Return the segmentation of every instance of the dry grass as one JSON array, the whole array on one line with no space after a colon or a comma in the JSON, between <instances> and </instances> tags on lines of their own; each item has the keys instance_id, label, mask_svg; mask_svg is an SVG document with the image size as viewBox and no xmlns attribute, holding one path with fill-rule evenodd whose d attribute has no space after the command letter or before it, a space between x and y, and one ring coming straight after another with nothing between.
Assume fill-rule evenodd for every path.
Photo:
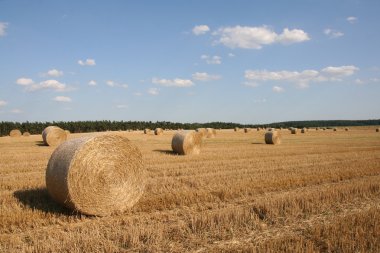
<instances>
[{"instance_id":1,"label":"dry grass","mask_svg":"<svg viewBox=\"0 0 380 253\"><path fill-rule=\"evenodd\" d=\"M138 203L127 213L101 218L90 217L78 214L73 214L50 199L44 183L46 164L55 147L43 146L41 135L32 135L28 138L0 137L0 252L154 252L355 252L380 252L380 137L374 128L352 128L348 131L309 131L307 135L293 135L287 131L282 131L282 145L264 145L264 131L245 133L222 129L214 139L205 139L201 154L197 156L176 156L171 151L171 141L174 131L167 131L161 136L145 135L141 132L121 132L117 134L127 137L140 148L147 171L148 183L144 194ZM87 134L71 134L69 139L76 138Z\"/></svg>"}]
</instances>

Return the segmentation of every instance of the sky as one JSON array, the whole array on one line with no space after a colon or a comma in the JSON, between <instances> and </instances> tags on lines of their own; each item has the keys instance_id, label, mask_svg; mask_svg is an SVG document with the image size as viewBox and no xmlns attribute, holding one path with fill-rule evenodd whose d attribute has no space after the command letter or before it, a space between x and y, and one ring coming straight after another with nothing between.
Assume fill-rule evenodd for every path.
<instances>
[{"instance_id":1,"label":"sky","mask_svg":"<svg viewBox=\"0 0 380 253\"><path fill-rule=\"evenodd\" d=\"M380 0L307 0L273 1L236 0L232 1L206 0L118 1L0 0L0 121L62 121L101 120L199 122L217 121L255 124L299 120L380 119Z\"/></svg>"}]
</instances>

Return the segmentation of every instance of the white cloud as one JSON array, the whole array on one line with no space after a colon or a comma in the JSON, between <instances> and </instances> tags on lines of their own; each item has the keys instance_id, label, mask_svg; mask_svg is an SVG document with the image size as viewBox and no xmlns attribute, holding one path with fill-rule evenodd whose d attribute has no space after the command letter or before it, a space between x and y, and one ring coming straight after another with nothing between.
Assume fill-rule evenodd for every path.
<instances>
[{"instance_id":1,"label":"white cloud","mask_svg":"<svg viewBox=\"0 0 380 253\"><path fill-rule=\"evenodd\" d=\"M350 23L353 24L357 22L358 18L353 16L350 16L345 19Z\"/></svg>"},{"instance_id":2,"label":"white cloud","mask_svg":"<svg viewBox=\"0 0 380 253\"><path fill-rule=\"evenodd\" d=\"M273 81L277 81L294 83L300 88L307 88L311 82L342 81L342 78L347 77L352 75L360 69L352 65L348 66L333 67L331 66L324 68L320 71L315 70L293 71L288 71L284 70L280 71L254 70L245 70L245 76L246 80L245 85L253 87L257 87L261 82Z\"/></svg>"},{"instance_id":3,"label":"white cloud","mask_svg":"<svg viewBox=\"0 0 380 253\"><path fill-rule=\"evenodd\" d=\"M149 88L147 92L149 93L147 94L154 95L158 95L159 94L159 90L156 88Z\"/></svg>"},{"instance_id":4,"label":"white cloud","mask_svg":"<svg viewBox=\"0 0 380 253\"><path fill-rule=\"evenodd\" d=\"M219 56L213 56L205 55L201 55L201 58L203 61L204 59L207 64L221 64L222 62L222 58Z\"/></svg>"},{"instance_id":5,"label":"white cloud","mask_svg":"<svg viewBox=\"0 0 380 253\"><path fill-rule=\"evenodd\" d=\"M17 109L12 109L10 112L14 114L19 114L24 112L20 109L15 108Z\"/></svg>"},{"instance_id":6,"label":"white cloud","mask_svg":"<svg viewBox=\"0 0 380 253\"><path fill-rule=\"evenodd\" d=\"M70 102L72 101L70 97L62 96L57 96L52 100L59 102Z\"/></svg>"},{"instance_id":7,"label":"white cloud","mask_svg":"<svg viewBox=\"0 0 380 253\"><path fill-rule=\"evenodd\" d=\"M20 78L16 80L16 84L23 86L28 86L34 84L34 81L32 79L28 78L22 78L24 77Z\"/></svg>"},{"instance_id":8,"label":"white cloud","mask_svg":"<svg viewBox=\"0 0 380 253\"><path fill-rule=\"evenodd\" d=\"M265 45L273 44L274 43L289 44L298 43L306 41L310 39L307 33L302 30L298 29L289 30L288 28L285 28L281 34L278 34L266 26L257 27L241 26L237 26L233 27L222 27L212 34L220 37L215 43L220 43L230 48L257 49L261 49Z\"/></svg>"},{"instance_id":9,"label":"white cloud","mask_svg":"<svg viewBox=\"0 0 380 253\"><path fill-rule=\"evenodd\" d=\"M193 34L198 35L196 36L201 35L202 35L210 31L210 28L206 25L197 25L199 26L195 26L192 30Z\"/></svg>"},{"instance_id":10,"label":"white cloud","mask_svg":"<svg viewBox=\"0 0 380 253\"><path fill-rule=\"evenodd\" d=\"M229 53L228 56L231 57L235 57L235 54L231 53Z\"/></svg>"},{"instance_id":11,"label":"white cloud","mask_svg":"<svg viewBox=\"0 0 380 253\"><path fill-rule=\"evenodd\" d=\"M78 64L84 66L92 66L96 65L96 63L94 59L87 59L85 61L79 60L78 59Z\"/></svg>"},{"instance_id":12,"label":"white cloud","mask_svg":"<svg viewBox=\"0 0 380 253\"><path fill-rule=\"evenodd\" d=\"M163 79L153 78L152 81L153 84L156 84L167 87L189 87L194 85L194 84L191 80L185 79L178 79L180 78L172 79Z\"/></svg>"},{"instance_id":13,"label":"white cloud","mask_svg":"<svg viewBox=\"0 0 380 253\"><path fill-rule=\"evenodd\" d=\"M362 80L358 78L357 80L356 78L354 82L357 84L362 85L360 84L365 84L365 81Z\"/></svg>"},{"instance_id":14,"label":"white cloud","mask_svg":"<svg viewBox=\"0 0 380 253\"><path fill-rule=\"evenodd\" d=\"M111 87L115 87L126 88L124 89L128 88L128 84L120 84L114 81L110 80L106 81L106 84Z\"/></svg>"},{"instance_id":15,"label":"white cloud","mask_svg":"<svg viewBox=\"0 0 380 253\"><path fill-rule=\"evenodd\" d=\"M283 88L279 86L275 86L272 88L273 92L279 93L284 92L284 88Z\"/></svg>"},{"instance_id":16,"label":"white cloud","mask_svg":"<svg viewBox=\"0 0 380 253\"><path fill-rule=\"evenodd\" d=\"M338 38L343 36L344 34L344 33L339 31L328 28L324 30L324 34L330 37L331 38Z\"/></svg>"},{"instance_id":17,"label":"white cloud","mask_svg":"<svg viewBox=\"0 0 380 253\"><path fill-rule=\"evenodd\" d=\"M209 81L218 80L222 78L220 77L222 76L209 74L205 72L197 72L193 74L192 77L194 80L205 81Z\"/></svg>"},{"instance_id":18,"label":"white cloud","mask_svg":"<svg viewBox=\"0 0 380 253\"><path fill-rule=\"evenodd\" d=\"M96 86L97 84L98 83L94 80L90 80L88 83L89 86Z\"/></svg>"},{"instance_id":19,"label":"white cloud","mask_svg":"<svg viewBox=\"0 0 380 253\"><path fill-rule=\"evenodd\" d=\"M128 106L124 104L119 104L121 105L116 105L116 108L120 109L124 109L128 108Z\"/></svg>"},{"instance_id":20,"label":"white cloud","mask_svg":"<svg viewBox=\"0 0 380 253\"><path fill-rule=\"evenodd\" d=\"M60 82L56 80L45 80L47 81L43 81L38 84L33 84L27 87L27 90L30 91L34 91L44 89L52 89L56 91L63 91L67 90L66 84Z\"/></svg>"},{"instance_id":21,"label":"white cloud","mask_svg":"<svg viewBox=\"0 0 380 253\"><path fill-rule=\"evenodd\" d=\"M4 22L0 22L0 37L5 36L6 34L6 30L8 27L8 23Z\"/></svg>"},{"instance_id":22,"label":"white cloud","mask_svg":"<svg viewBox=\"0 0 380 253\"><path fill-rule=\"evenodd\" d=\"M49 72L44 73L44 76L59 77L63 75L63 71L61 71L56 69L52 69L48 71Z\"/></svg>"},{"instance_id":23,"label":"white cloud","mask_svg":"<svg viewBox=\"0 0 380 253\"><path fill-rule=\"evenodd\" d=\"M0 107L2 107L8 104L6 101L2 100L0 100Z\"/></svg>"}]
</instances>

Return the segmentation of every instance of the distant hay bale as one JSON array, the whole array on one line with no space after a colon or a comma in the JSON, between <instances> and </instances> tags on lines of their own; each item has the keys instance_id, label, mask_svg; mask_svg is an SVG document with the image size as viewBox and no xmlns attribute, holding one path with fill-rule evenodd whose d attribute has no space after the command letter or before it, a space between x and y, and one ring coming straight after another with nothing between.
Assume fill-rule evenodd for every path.
<instances>
[{"instance_id":1,"label":"distant hay bale","mask_svg":"<svg viewBox=\"0 0 380 253\"><path fill-rule=\"evenodd\" d=\"M143 193L146 182L146 178L142 160L142 155L138 148L134 145L126 138L118 135L104 134L105 135L87 136L70 140L57 147L51 156L46 171L46 184L48 192L54 200L70 209L89 215L104 216L121 212L133 206L139 199Z\"/></svg>"},{"instance_id":2,"label":"distant hay bale","mask_svg":"<svg viewBox=\"0 0 380 253\"><path fill-rule=\"evenodd\" d=\"M172 139L172 148L175 153L182 155L188 155L199 154L201 149L202 141L202 133L193 131L180 131L175 134Z\"/></svg>"},{"instance_id":3,"label":"distant hay bale","mask_svg":"<svg viewBox=\"0 0 380 253\"><path fill-rule=\"evenodd\" d=\"M30 133L28 132L24 132L23 135L25 137L29 137L30 135Z\"/></svg>"},{"instance_id":4,"label":"distant hay bale","mask_svg":"<svg viewBox=\"0 0 380 253\"><path fill-rule=\"evenodd\" d=\"M333 131L337 131L337 128L333 128Z\"/></svg>"},{"instance_id":5,"label":"distant hay bale","mask_svg":"<svg viewBox=\"0 0 380 253\"><path fill-rule=\"evenodd\" d=\"M152 131L148 128L144 129L144 134L148 134Z\"/></svg>"},{"instance_id":6,"label":"distant hay bale","mask_svg":"<svg viewBox=\"0 0 380 253\"><path fill-rule=\"evenodd\" d=\"M379 128L376 128L376 132L379 132L380 130Z\"/></svg>"},{"instance_id":7,"label":"distant hay bale","mask_svg":"<svg viewBox=\"0 0 380 253\"><path fill-rule=\"evenodd\" d=\"M269 131L265 133L265 143L268 144L279 144L281 143L281 139L280 136L277 131Z\"/></svg>"},{"instance_id":8,"label":"distant hay bale","mask_svg":"<svg viewBox=\"0 0 380 253\"><path fill-rule=\"evenodd\" d=\"M260 131L260 128L258 126L257 131Z\"/></svg>"},{"instance_id":9,"label":"distant hay bale","mask_svg":"<svg viewBox=\"0 0 380 253\"><path fill-rule=\"evenodd\" d=\"M156 135L160 135L164 133L162 132L164 132L162 128L157 128L154 130L154 134Z\"/></svg>"},{"instance_id":10,"label":"distant hay bale","mask_svg":"<svg viewBox=\"0 0 380 253\"><path fill-rule=\"evenodd\" d=\"M349 131L349 128L345 128L345 131Z\"/></svg>"},{"instance_id":11,"label":"distant hay bale","mask_svg":"<svg viewBox=\"0 0 380 253\"><path fill-rule=\"evenodd\" d=\"M244 128L244 133L248 133L250 130L250 128Z\"/></svg>"},{"instance_id":12,"label":"distant hay bale","mask_svg":"<svg viewBox=\"0 0 380 253\"><path fill-rule=\"evenodd\" d=\"M9 136L12 137L20 137L22 135L20 130L18 129L14 129L10 131Z\"/></svg>"},{"instance_id":13,"label":"distant hay bale","mask_svg":"<svg viewBox=\"0 0 380 253\"><path fill-rule=\"evenodd\" d=\"M200 133L201 137L206 137L207 135L207 129L205 128L198 128L197 127L196 132Z\"/></svg>"},{"instance_id":14,"label":"distant hay bale","mask_svg":"<svg viewBox=\"0 0 380 253\"><path fill-rule=\"evenodd\" d=\"M319 127L318 127L314 130L318 131L319 129Z\"/></svg>"},{"instance_id":15,"label":"distant hay bale","mask_svg":"<svg viewBox=\"0 0 380 253\"><path fill-rule=\"evenodd\" d=\"M301 131L301 133L306 133L307 129L306 128L302 128Z\"/></svg>"},{"instance_id":16,"label":"distant hay bale","mask_svg":"<svg viewBox=\"0 0 380 253\"><path fill-rule=\"evenodd\" d=\"M297 134L297 128L292 128L291 130L291 134Z\"/></svg>"},{"instance_id":17,"label":"distant hay bale","mask_svg":"<svg viewBox=\"0 0 380 253\"><path fill-rule=\"evenodd\" d=\"M215 138L216 136L216 130L212 128L207 128L206 130L207 132L206 137L209 138Z\"/></svg>"},{"instance_id":18,"label":"distant hay bale","mask_svg":"<svg viewBox=\"0 0 380 253\"><path fill-rule=\"evenodd\" d=\"M235 132L238 132L239 130L238 126L237 128L236 126L234 129Z\"/></svg>"},{"instance_id":19,"label":"distant hay bale","mask_svg":"<svg viewBox=\"0 0 380 253\"><path fill-rule=\"evenodd\" d=\"M43 130L42 135L43 141L45 145L52 146L56 146L60 144L65 141L66 141L67 137L67 136L66 132L62 129L56 126L48 126Z\"/></svg>"}]
</instances>

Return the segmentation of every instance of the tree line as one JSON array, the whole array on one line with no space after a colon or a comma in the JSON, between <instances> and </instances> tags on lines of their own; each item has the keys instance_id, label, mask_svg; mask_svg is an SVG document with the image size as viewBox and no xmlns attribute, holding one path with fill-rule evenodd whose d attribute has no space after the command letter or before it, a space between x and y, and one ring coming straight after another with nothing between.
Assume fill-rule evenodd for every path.
<instances>
[{"instance_id":1,"label":"tree line","mask_svg":"<svg viewBox=\"0 0 380 253\"><path fill-rule=\"evenodd\" d=\"M229 129L237 127L242 128L273 127L277 128L282 127L282 128L295 127L299 128L308 127L328 127L351 126L357 126L380 125L380 119L374 120L333 120L311 121L291 121L266 124L241 124L229 122L192 123L180 123L164 121L159 121L155 122L149 121L110 121L106 120L100 121L81 121L35 122L8 122L4 121L0 122L0 136L4 136L9 135L9 132L14 129L18 129L22 132L28 132L32 134L40 134L48 126L54 125L74 133L113 131L140 130L147 128L152 129L158 128L169 129L191 129L204 128Z\"/></svg>"}]
</instances>

